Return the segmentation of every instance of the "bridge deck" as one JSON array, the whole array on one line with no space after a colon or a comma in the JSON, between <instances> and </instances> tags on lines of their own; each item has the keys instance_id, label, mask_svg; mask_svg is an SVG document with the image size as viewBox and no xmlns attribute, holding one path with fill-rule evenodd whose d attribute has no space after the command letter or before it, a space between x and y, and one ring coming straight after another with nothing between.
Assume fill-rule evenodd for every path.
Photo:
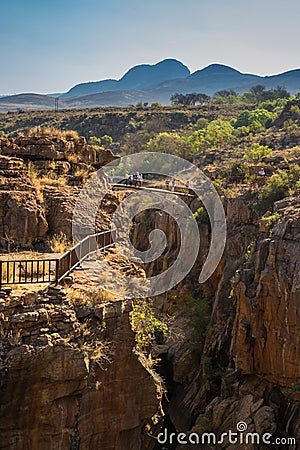
<instances>
[{"instance_id":1,"label":"bridge deck","mask_svg":"<svg viewBox=\"0 0 300 450\"><path fill-rule=\"evenodd\" d=\"M168 190L156 187L134 186L127 185L123 184L121 184L115 183L117 184L113 184L113 189L116 190L120 189L121 190L140 190L149 191L168 194L185 197L194 197L196 196L189 193L184 193L184 192Z\"/></svg>"}]
</instances>

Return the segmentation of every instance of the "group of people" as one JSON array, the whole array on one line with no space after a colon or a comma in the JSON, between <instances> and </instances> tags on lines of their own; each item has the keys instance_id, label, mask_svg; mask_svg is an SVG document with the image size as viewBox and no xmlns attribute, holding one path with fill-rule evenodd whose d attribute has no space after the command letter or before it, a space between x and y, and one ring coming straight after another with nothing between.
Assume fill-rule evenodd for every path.
<instances>
[{"instance_id":1,"label":"group of people","mask_svg":"<svg viewBox=\"0 0 300 450\"><path fill-rule=\"evenodd\" d=\"M175 179L172 180L170 184L170 180L167 179L165 182L165 186L166 190L171 190L171 192L174 192L175 191L176 183Z\"/></svg>"},{"instance_id":2,"label":"group of people","mask_svg":"<svg viewBox=\"0 0 300 450\"><path fill-rule=\"evenodd\" d=\"M143 176L141 173L137 172L134 174L126 174L125 183L125 185L138 187L136 186L142 187L143 181Z\"/></svg>"}]
</instances>

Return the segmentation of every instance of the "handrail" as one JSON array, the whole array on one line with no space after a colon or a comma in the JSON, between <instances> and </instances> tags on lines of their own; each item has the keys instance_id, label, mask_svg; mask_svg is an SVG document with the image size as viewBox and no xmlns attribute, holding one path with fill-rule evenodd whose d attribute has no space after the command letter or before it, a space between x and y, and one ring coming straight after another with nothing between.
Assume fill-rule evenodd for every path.
<instances>
[{"instance_id":1,"label":"handrail","mask_svg":"<svg viewBox=\"0 0 300 450\"><path fill-rule=\"evenodd\" d=\"M88 257L99 249L104 249L110 247L113 243L112 234L114 230L108 230L87 236L58 258L34 259L14 259L0 260L0 288L4 285L42 283L53 283L58 284Z\"/></svg>"}]
</instances>

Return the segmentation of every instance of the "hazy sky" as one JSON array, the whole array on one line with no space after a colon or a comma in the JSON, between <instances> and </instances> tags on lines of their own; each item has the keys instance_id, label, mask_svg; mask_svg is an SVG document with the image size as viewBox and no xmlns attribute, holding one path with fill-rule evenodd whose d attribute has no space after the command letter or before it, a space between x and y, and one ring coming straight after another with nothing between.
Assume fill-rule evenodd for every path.
<instances>
[{"instance_id":1,"label":"hazy sky","mask_svg":"<svg viewBox=\"0 0 300 450\"><path fill-rule=\"evenodd\" d=\"M53 0L0 0L0 94L10 94L24 92L63 92L79 82L109 78L120 78L131 66L143 63L155 63L165 58L177 58L194 71L214 62L230 65L242 71L265 75L300 67L299 44L300 0L253 0L249 1L237 0Z\"/></svg>"}]
</instances>

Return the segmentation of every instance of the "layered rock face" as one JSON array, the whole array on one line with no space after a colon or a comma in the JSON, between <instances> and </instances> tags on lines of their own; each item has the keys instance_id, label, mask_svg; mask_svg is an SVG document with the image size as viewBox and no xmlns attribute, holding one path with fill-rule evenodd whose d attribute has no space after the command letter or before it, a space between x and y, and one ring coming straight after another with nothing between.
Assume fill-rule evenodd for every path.
<instances>
[{"instance_id":1,"label":"layered rock face","mask_svg":"<svg viewBox=\"0 0 300 450\"><path fill-rule=\"evenodd\" d=\"M67 138L56 136L41 136L20 136L14 139L1 139L0 144L1 154L8 156L16 156L20 158L31 160L67 160L71 159L75 161L93 165L99 167L113 161L115 158L109 150L101 149L92 145L88 145L84 137L73 137Z\"/></svg>"},{"instance_id":2,"label":"layered rock face","mask_svg":"<svg viewBox=\"0 0 300 450\"><path fill-rule=\"evenodd\" d=\"M300 346L300 320L299 316L300 306L300 205L299 198L277 201L274 213L275 224L268 224L268 217L261 221L260 234L256 250L251 258L239 275L235 291L237 302L237 309L231 347L231 354L236 368L247 374L255 373L263 376L268 380L289 388L300 376L300 362L299 358Z\"/></svg>"},{"instance_id":3,"label":"layered rock face","mask_svg":"<svg viewBox=\"0 0 300 450\"><path fill-rule=\"evenodd\" d=\"M267 212L261 221L253 198L249 192L241 196L224 200L228 224L227 244L223 257L215 273L202 288L206 301L211 303L211 323L204 344L199 363L193 354L194 350L191 345L192 324L181 316L177 306L179 301L196 292L197 288L195 281L207 254L209 239L208 227L200 223L201 247L197 263L188 278L169 294L155 300L157 308L175 312L176 318L171 330L171 338L163 345L155 348L155 354L163 358L169 374L169 393L168 414L178 432L192 431L200 434L213 430L218 436L231 430L236 431L237 422L246 421L248 432L269 433L275 436L294 437L300 440L299 401L299 345L300 339L299 314L299 223L300 217L299 196L276 202L274 212ZM151 228L160 228L169 233L168 250L155 265L149 265L148 270L151 275L171 264L176 255L173 250L180 241L174 221L166 216L155 219L154 213L148 222L137 220L136 241L141 248L147 248L147 236ZM207 446L207 448L235 448L251 450L258 448L255 444L231 446L228 440L219 446ZM183 445L176 448L197 449L197 445ZM172 334L179 337L174 340Z\"/></svg>"},{"instance_id":4,"label":"layered rock face","mask_svg":"<svg viewBox=\"0 0 300 450\"><path fill-rule=\"evenodd\" d=\"M200 434L212 429L219 434L232 430L236 431L237 422L246 422L248 433L255 432L259 434L268 433L274 436L295 438L298 444L281 445L277 448L297 448L300 441L299 400L299 344L300 340L299 315L299 221L300 217L299 198L295 197L275 203L274 213L266 213L249 251L245 254L240 268L231 279L232 288L228 297L221 299L219 295L215 296L213 324L206 340L200 368L195 381L190 384L184 403L188 403L195 421L192 431ZM234 448L253 450L260 447L255 444L234 445ZM220 448L233 448L227 440ZM221 278L218 287L220 292L225 289ZM198 448L193 445L184 448ZM215 382L219 379L219 389ZM216 369L220 373L216 377ZM228 246L231 239L229 234ZM226 310L228 319L225 319Z\"/></svg>"},{"instance_id":5,"label":"layered rock face","mask_svg":"<svg viewBox=\"0 0 300 450\"><path fill-rule=\"evenodd\" d=\"M6 247L8 241L16 246L28 247L45 240L47 233L54 234L63 233L70 239L72 235L72 218L73 210L79 190L89 175L101 166L107 164L115 159L111 151L95 146L88 145L84 138L72 134L66 137L62 132L61 135L47 136L20 136L14 139L0 138L0 240L2 247ZM102 213L102 219L97 222L97 230L107 229L109 221L109 214Z\"/></svg>"},{"instance_id":6,"label":"layered rock face","mask_svg":"<svg viewBox=\"0 0 300 450\"><path fill-rule=\"evenodd\" d=\"M15 192L5 191L0 191L0 229L1 237L7 238L12 242L25 246L30 245L36 241L40 241L44 239L48 230L48 224L47 224L44 211L40 204L36 201L36 197L33 193L13 191Z\"/></svg>"},{"instance_id":7,"label":"layered rock face","mask_svg":"<svg viewBox=\"0 0 300 450\"><path fill-rule=\"evenodd\" d=\"M79 299L75 302L61 289L51 288L46 292L13 295L1 290L1 364L0 449L63 450L67 449L94 450L117 450L146 448L143 442L143 427L154 415L159 413L162 389L160 380L134 352L135 342L129 319L132 306L130 301L116 301L110 304L102 297L102 302L91 305L82 304Z\"/></svg>"},{"instance_id":8,"label":"layered rock face","mask_svg":"<svg viewBox=\"0 0 300 450\"><path fill-rule=\"evenodd\" d=\"M8 241L25 246L44 239L48 230L48 225L45 216L44 208L36 194L36 190L26 172L23 160L18 158L11 158L0 155L0 237L2 245Z\"/></svg>"}]
</instances>

